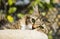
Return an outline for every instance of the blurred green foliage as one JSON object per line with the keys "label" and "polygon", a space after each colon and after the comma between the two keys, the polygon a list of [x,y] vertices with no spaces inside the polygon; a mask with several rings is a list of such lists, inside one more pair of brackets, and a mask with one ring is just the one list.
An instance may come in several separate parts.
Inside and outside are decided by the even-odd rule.
{"label": "blurred green foliage", "polygon": [[10,7],[8,11],[9,15],[10,14],[14,13],[17,9],[16,7]]}
{"label": "blurred green foliage", "polygon": [[0,4],[1,2],[1,0],[0,0]]}
{"label": "blurred green foliage", "polygon": [[[29,12],[27,12],[27,14],[32,14],[33,13],[33,7],[37,5],[38,6],[41,7],[39,8],[39,11],[42,10],[43,8],[44,12],[42,12],[42,15],[45,16],[46,12],[44,11],[48,10],[54,7],[52,5],[53,0],[48,0],[48,2],[45,0],[42,1],[42,0],[31,0],[31,2],[30,2],[29,6],[28,6],[27,11],[29,9]],[[7,17],[8,20],[10,21],[10,19],[9,18],[11,18],[13,22],[14,21],[14,17],[13,16],[11,17],[11,14],[15,13],[17,15],[18,18],[22,18],[24,16],[24,14],[22,14],[21,12],[16,12],[18,10],[17,7],[11,5],[15,4],[17,0],[9,0],[7,2],[9,6],[9,8],[8,11],[5,12],[8,12]],[[29,9],[30,7],[32,7],[32,9]],[[40,8],[42,8],[40,9]],[[0,0],[1,1],[1,0]],[[12,7],[11,7],[12,6]],[[6,7],[7,8],[7,7]],[[24,12],[24,11],[23,12]],[[16,13],[15,12],[16,12]]]}
{"label": "blurred green foliage", "polygon": [[42,14],[41,12],[42,16],[46,16],[46,12],[42,12]]}
{"label": "blurred green foliage", "polygon": [[18,13],[17,16],[18,18],[22,18],[24,15],[25,14]]}
{"label": "blurred green foliage", "polygon": [[8,15],[7,18],[8,21],[12,23],[13,21],[14,23],[14,18],[10,15]]}
{"label": "blurred green foliage", "polygon": [[8,0],[8,4],[11,6],[13,4],[13,0]]}
{"label": "blurred green foliage", "polygon": [[48,34],[48,39],[53,39],[52,35],[52,31],[51,30]]}
{"label": "blurred green foliage", "polygon": [[15,0],[8,0],[8,5],[10,6],[17,1]]}

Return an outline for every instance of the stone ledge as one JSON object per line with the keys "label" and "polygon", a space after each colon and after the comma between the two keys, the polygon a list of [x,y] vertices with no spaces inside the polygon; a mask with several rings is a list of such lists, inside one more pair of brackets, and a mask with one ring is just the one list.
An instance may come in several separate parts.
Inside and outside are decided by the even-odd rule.
{"label": "stone ledge", "polygon": [[48,39],[47,35],[41,32],[40,32],[33,30],[0,30],[0,39]]}

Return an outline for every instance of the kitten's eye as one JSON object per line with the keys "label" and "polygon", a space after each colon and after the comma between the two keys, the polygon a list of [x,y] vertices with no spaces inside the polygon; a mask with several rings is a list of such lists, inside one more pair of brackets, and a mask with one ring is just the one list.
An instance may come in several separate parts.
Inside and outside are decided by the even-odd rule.
{"label": "kitten's eye", "polygon": [[35,23],[35,19],[32,18],[32,22]]}
{"label": "kitten's eye", "polygon": [[38,26],[42,29],[44,29],[44,27],[42,26]]}

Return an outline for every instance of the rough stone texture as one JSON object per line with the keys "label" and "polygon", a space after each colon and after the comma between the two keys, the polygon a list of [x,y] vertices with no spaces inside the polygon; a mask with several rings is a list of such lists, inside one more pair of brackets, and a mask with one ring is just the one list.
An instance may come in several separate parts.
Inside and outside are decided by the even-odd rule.
{"label": "rough stone texture", "polygon": [[48,39],[47,35],[41,32],[40,32],[33,30],[0,30],[0,39]]}

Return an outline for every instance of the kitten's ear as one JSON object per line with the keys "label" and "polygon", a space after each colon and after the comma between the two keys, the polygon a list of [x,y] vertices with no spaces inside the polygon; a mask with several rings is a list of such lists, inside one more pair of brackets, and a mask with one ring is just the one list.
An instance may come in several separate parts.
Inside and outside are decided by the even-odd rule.
{"label": "kitten's ear", "polygon": [[33,7],[34,12],[32,13],[36,16],[39,16],[38,5],[37,5]]}

